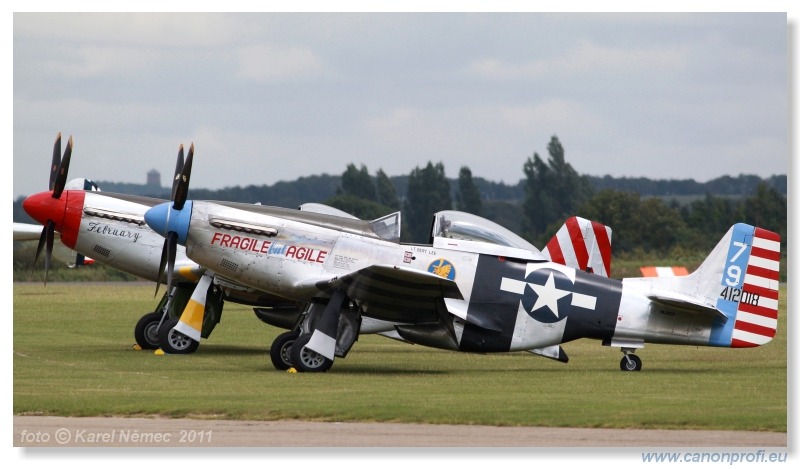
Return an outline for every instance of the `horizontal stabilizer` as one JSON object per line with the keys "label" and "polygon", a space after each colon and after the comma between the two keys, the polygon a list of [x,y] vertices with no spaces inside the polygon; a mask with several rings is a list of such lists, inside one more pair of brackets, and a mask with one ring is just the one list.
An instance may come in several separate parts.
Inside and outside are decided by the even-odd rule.
{"label": "horizontal stabilizer", "polygon": [[692,313],[709,314],[713,316],[723,324],[728,320],[724,313],[716,307],[716,299],[711,299],[678,293],[670,291],[654,289],[649,292],[648,298],[655,303],[661,304],[667,307],[681,310]]}

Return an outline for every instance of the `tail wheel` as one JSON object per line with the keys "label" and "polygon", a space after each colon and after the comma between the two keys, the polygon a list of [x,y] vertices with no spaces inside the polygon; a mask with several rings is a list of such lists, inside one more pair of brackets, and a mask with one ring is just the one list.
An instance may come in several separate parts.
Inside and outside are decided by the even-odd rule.
{"label": "tail wheel", "polygon": [[162,316],[162,312],[151,312],[142,316],[135,326],[134,334],[136,342],[142,349],[149,350],[153,350],[159,348],[160,344],[158,331]]}
{"label": "tail wheel", "polygon": [[189,354],[195,352],[199,346],[199,342],[173,329],[179,321],[179,318],[169,318],[164,323],[159,331],[159,344],[161,349],[165,352],[171,354]]}
{"label": "tail wheel", "polygon": [[636,355],[631,353],[627,353],[622,359],[620,363],[620,369],[623,371],[640,371],[642,368],[642,362],[640,358]]}
{"label": "tail wheel", "polygon": [[299,331],[287,331],[276,337],[271,346],[270,351],[270,357],[274,367],[279,370],[287,370],[292,367],[292,363],[290,354],[292,347],[299,335]]}
{"label": "tail wheel", "polygon": [[291,347],[290,352],[291,362],[298,371],[305,372],[324,372],[330,369],[333,365],[333,361],[306,347],[311,337],[311,334],[305,334],[300,336],[296,339]]}

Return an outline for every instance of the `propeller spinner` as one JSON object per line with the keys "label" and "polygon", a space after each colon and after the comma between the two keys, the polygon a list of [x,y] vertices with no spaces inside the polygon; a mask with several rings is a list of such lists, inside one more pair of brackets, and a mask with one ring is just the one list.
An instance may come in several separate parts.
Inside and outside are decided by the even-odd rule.
{"label": "propeller spinner", "polygon": [[[66,185],[67,178],[73,145],[73,140],[71,135],[68,141],[62,158],[61,147],[61,133],[59,132],[54,144],[52,160],[49,181],[49,188],[52,192],[51,198],[58,200],[60,199]],[[34,260],[34,269],[43,248],[45,249],[45,267],[44,284],[47,285],[47,276],[51,263],[55,233],[56,223],[53,219],[47,219],[42,230],[37,247]]]}
{"label": "propeller spinner", "polygon": [[158,205],[147,211],[145,215],[145,220],[150,227],[165,238],[160,261],[159,270],[155,294],[157,297],[163,273],[166,267],[167,283],[167,292],[171,291],[172,285],[172,279],[178,244],[185,242],[191,211],[191,201],[187,202],[188,189],[194,150],[194,145],[192,144],[185,159],[183,145],[180,146],[176,165],[170,202]]}

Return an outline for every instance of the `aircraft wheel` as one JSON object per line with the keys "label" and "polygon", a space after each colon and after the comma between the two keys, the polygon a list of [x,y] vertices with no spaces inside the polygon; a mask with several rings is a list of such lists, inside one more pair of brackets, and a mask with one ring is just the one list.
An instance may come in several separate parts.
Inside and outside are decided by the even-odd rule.
{"label": "aircraft wheel", "polygon": [[292,345],[294,344],[299,335],[299,331],[287,331],[276,337],[271,346],[270,351],[270,356],[272,363],[277,370],[287,370],[292,367],[292,363],[290,354]]}
{"label": "aircraft wheel", "polygon": [[311,334],[305,334],[298,337],[294,342],[290,349],[290,354],[291,362],[297,371],[306,372],[325,372],[331,368],[333,361],[305,347],[311,338]]}
{"label": "aircraft wheel", "polygon": [[165,353],[174,354],[189,354],[195,352],[199,346],[198,342],[183,334],[172,329],[179,323],[179,318],[168,318],[164,323],[159,331],[159,344],[161,348]]}
{"label": "aircraft wheel", "polygon": [[142,349],[149,350],[153,350],[158,348],[160,344],[159,342],[158,327],[163,313],[157,312],[152,312],[143,315],[137,323],[134,332],[136,342]]}
{"label": "aircraft wheel", "polygon": [[636,355],[630,353],[623,357],[620,363],[620,369],[623,371],[640,371],[642,368],[642,360]]}

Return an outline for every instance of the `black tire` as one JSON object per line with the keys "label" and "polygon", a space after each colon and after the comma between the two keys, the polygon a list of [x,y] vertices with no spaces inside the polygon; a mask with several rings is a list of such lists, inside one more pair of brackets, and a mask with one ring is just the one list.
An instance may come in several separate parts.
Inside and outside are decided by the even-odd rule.
{"label": "black tire", "polygon": [[157,312],[151,312],[142,316],[135,326],[134,334],[136,342],[142,349],[149,350],[154,350],[159,348],[160,344],[158,331],[158,327],[163,313]]}
{"label": "black tire", "polygon": [[273,365],[276,369],[285,371],[292,367],[291,356],[291,348],[299,335],[299,331],[287,331],[276,337],[271,346],[270,351],[270,357]]}
{"label": "black tire", "polygon": [[333,361],[305,347],[310,340],[312,334],[305,334],[299,336],[294,342],[290,350],[291,362],[296,370],[302,372],[326,372],[332,367]]}
{"label": "black tire", "polygon": [[164,323],[159,331],[159,346],[165,353],[174,354],[189,354],[195,352],[199,346],[199,342],[194,340],[187,336],[172,329],[179,323],[179,318],[168,318]]}
{"label": "black tire", "polygon": [[642,368],[642,361],[637,355],[633,354],[628,354],[623,357],[620,363],[620,369],[623,371],[640,371]]}

